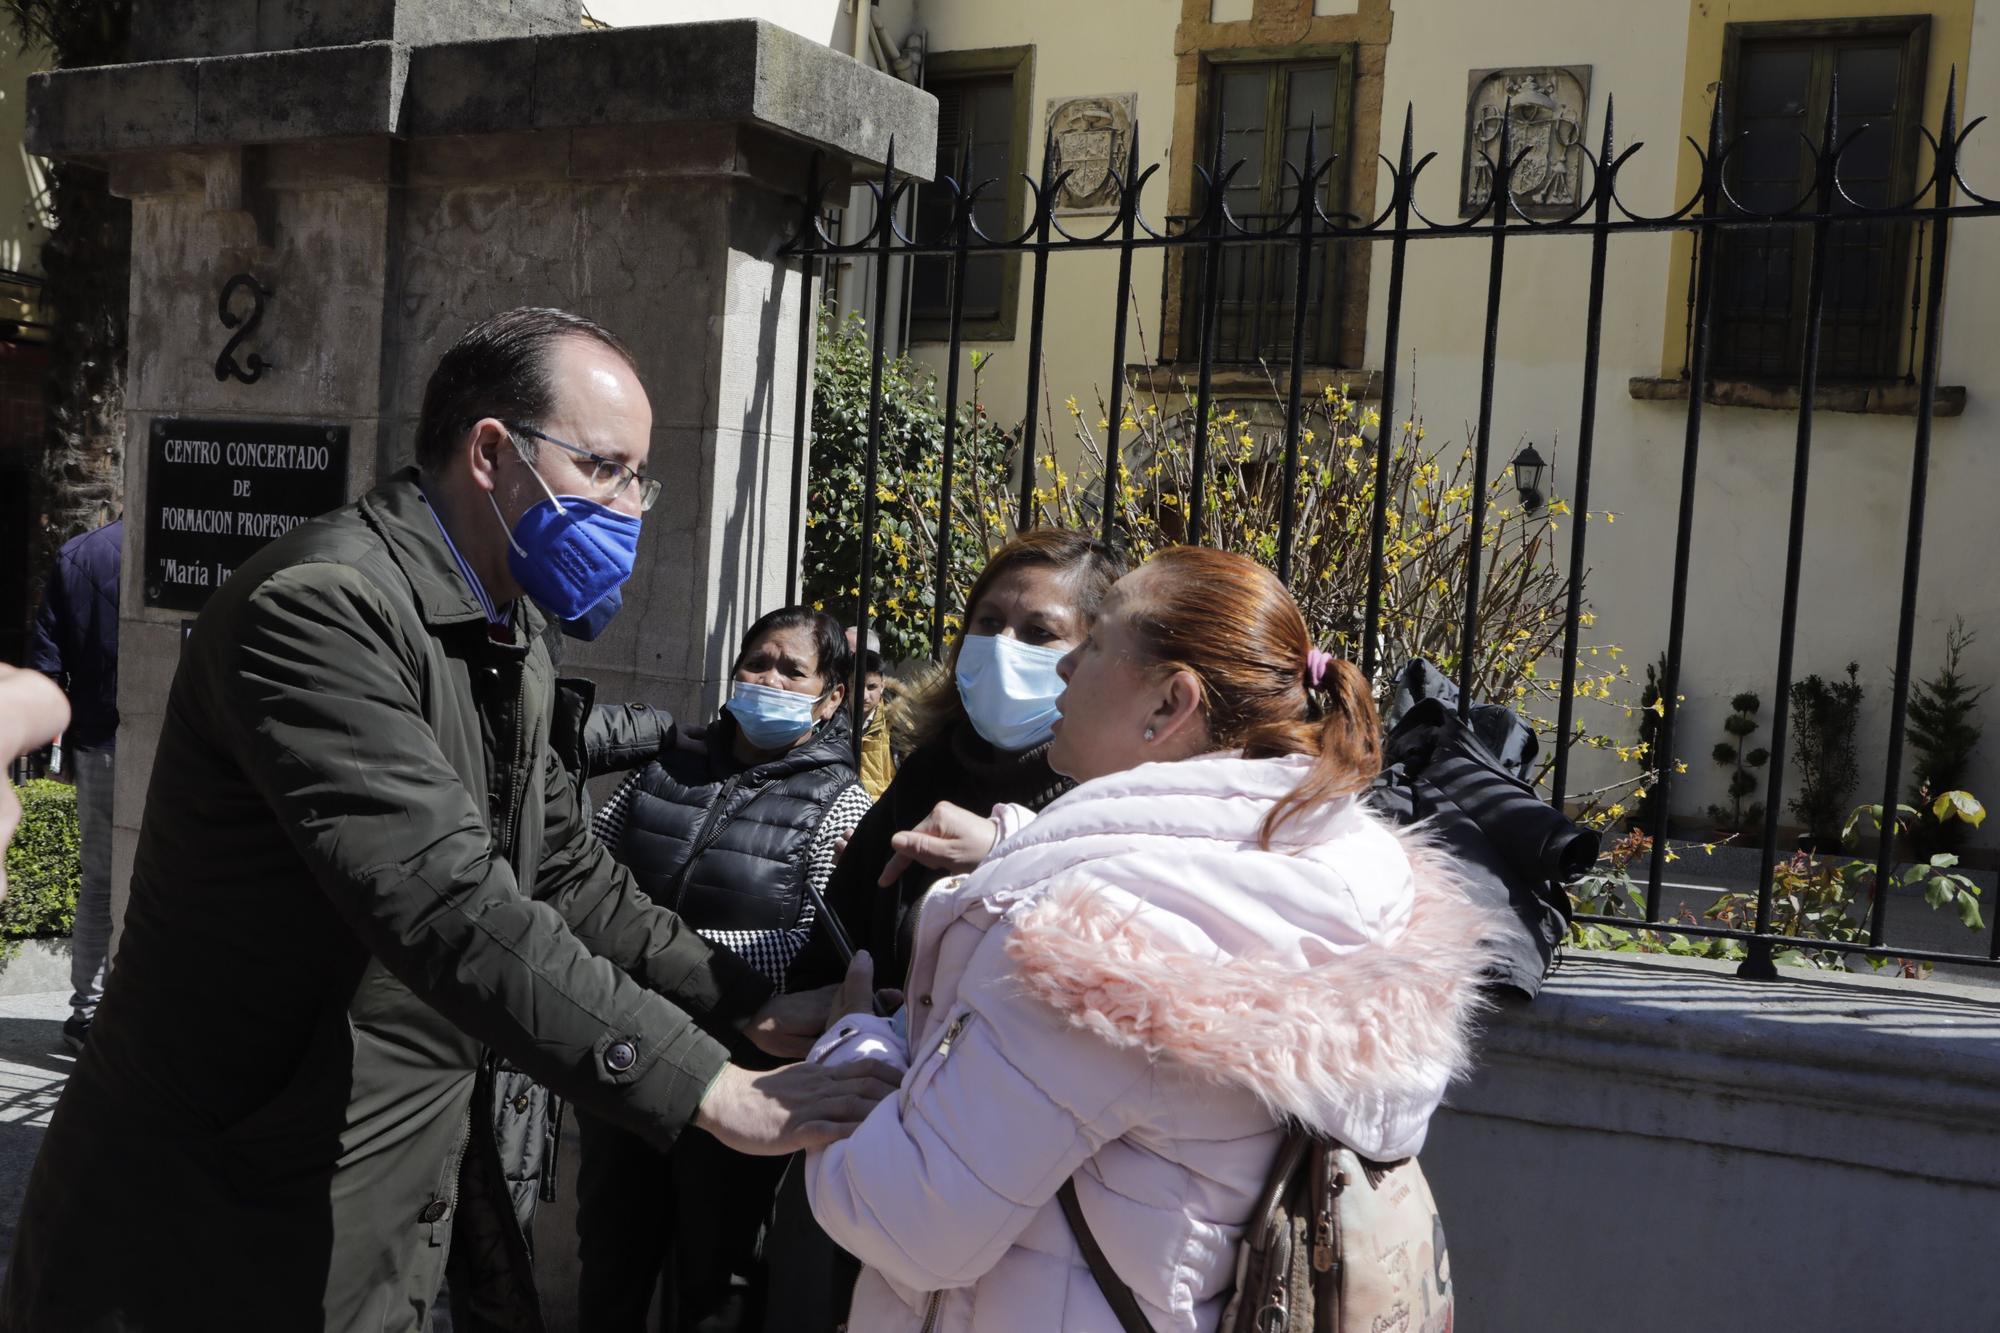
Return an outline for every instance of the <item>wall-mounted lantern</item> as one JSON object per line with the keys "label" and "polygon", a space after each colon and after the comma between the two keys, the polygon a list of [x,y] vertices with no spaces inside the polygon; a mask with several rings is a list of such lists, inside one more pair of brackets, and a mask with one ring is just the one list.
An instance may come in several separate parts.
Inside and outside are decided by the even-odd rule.
{"label": "wall-mounted lantern", "polygon": [[1516,487],[1524,512],[1533,513],[1541,509],[1545,501],[1543,481],[1548,465],[1530,442],[1512,461]]}

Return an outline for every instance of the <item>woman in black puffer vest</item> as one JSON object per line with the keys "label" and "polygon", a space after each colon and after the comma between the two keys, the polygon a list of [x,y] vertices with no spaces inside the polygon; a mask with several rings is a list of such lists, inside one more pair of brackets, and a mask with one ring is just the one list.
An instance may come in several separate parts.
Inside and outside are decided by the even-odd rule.
{"label": "woman in black puffer vest", "polygon": [[[706,735],[706,753],[670,750],[627,779],[598,815],[594,830],[654,900],[674,909],[689,925],[757,967],[782,991],[838,981],[840,975],[804,976],[795,964],[816,927],[809,885],[822,891],[832,871],[836,844],[853,830],[870,803],[858,780],[851,734],[841,708],[850,659],[838,622],[804,607],[789,607],[762,617],[746,635],[735,664],[731,700]],[[754,1245],[785,1161],[734,1154],[703,1135],[686,1135],[666,1157],[622,1130],[579,1114],[582,1148],[578,1177],[579,1325],[593,1333],[641,1333],[656,1289],[661,1293],[663,1330],[755,1328],[763,1283],[754,1274]]]}

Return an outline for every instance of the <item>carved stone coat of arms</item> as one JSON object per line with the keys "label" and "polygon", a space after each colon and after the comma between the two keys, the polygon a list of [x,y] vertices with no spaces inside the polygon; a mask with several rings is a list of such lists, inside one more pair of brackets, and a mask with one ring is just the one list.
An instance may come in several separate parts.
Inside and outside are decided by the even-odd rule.
{"label": "carved stone coat of arms", "polygon": [[1118,208],[1118,186],[1114,173],[1124,171],[1136,116],[1137,94],[1050,98],[1047,111],[1048,143],[1054,157],[1050,172],[1051,179],[1070,173],[1056,197],[1055,208],[1061,213],[1112,213]]}
{"label": "carved stone coat of arms", "polygon": [[1516,163],[1511,184],[1518,212],[1541,218],[1565,216],[1574,211],[1591,190],[1584,147],[1591,66],[1546,66],[1472,70],[1469,80],[1466,141],[1459,216],[1472,217],[1487,211],[1494,185],[1494,169],[1499,163],[1503,127]]}

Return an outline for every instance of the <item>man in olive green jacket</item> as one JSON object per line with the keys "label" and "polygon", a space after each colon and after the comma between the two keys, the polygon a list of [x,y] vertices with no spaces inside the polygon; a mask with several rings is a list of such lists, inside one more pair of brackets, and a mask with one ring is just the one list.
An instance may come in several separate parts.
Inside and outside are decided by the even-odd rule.
{"label": "man in olive green jacket", "polygon": [[581,825],[574,789],[548,746],[553,685],[540,614],[522,593],[536,555],[527,515],[545,496],[590,497],[635,519],[659,488],[643,476],[652,416],[627,354],[607,332],[559,311],[512,311],[476,327],[448,352],[427,389],[415,468],[265,548],[217,591],[196,623],[172,685],[144,814],[122,944],[98,1021],[54,1116],[33,1172],[0,1304],[0,1327],[18,1333],[96,1330],[422,1330],[448,1262],[461,1325],[532,1333],[541,1327],[523,1237],[511,1218],[493,1139],[492,1065],[500,1055],[553,1090],[665,1147],[690,1123],[748,1151],[785,1152],[844,1134],[891,1085],[877,1070],[852,1079],[803,1063],[756,1075],[728,1062],[727,1040],[796,1056],[820,1029],[832,994],[773,1000],[756,973],[649,902]]}

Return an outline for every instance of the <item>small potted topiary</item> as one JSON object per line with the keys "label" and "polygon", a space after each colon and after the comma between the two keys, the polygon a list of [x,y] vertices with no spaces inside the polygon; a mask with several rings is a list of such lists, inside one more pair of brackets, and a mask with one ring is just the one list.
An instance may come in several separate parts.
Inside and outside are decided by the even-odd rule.
{"label": "small potted topiary", "polygon": [[1709,814],[1718,841],[1729,839],[1751,846],[1761,841],[1764,811],[1762,802],[1746,801],[1759,787],[1757,771],[1766,765],[1770,757],[1767,749],[1750,747],[1749,738],[1761,727],[1756,718],[1761,702],[1757,693],[1746,691],[1731,697],[1732,711],[1722,724],[1728,738],[1717,743],[1712,752],[1713,761],[1729,770],[1727,791],[1728,803],[1710,805]]}

